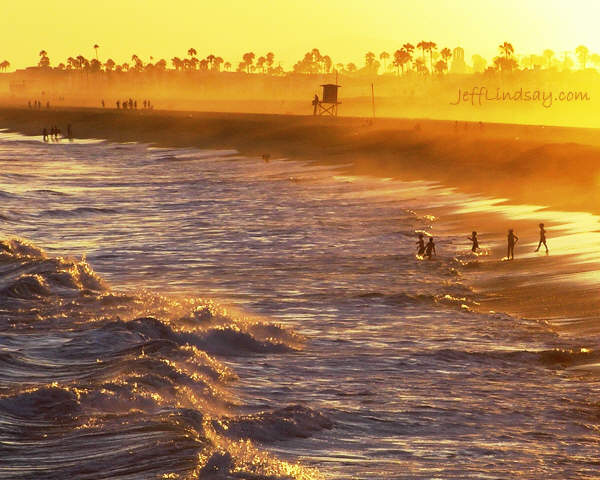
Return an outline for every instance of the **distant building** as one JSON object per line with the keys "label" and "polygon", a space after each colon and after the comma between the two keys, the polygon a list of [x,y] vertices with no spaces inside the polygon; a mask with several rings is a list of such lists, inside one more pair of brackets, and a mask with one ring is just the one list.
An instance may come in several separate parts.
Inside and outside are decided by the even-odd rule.
{"label": "distant building", "polygon": [[466,73],[466,64],[464,58],[464,48],[458,47],[453,50],[452,63],[451,61],[450,73],[458,74],[462,74]]}

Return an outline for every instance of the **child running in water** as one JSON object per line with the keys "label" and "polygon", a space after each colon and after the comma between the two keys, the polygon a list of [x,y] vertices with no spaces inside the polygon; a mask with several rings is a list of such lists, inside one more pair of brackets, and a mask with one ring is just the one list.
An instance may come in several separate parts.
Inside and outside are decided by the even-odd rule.
{"label": "child running in water", "polygon": [[430,237],[428,242],[425,248],[425,252],[424,256],[429,257],[427,258],[431,259],[432,255],[436,255],[435,245],[433,239],[433,237]]}
{"label": "child running in water", "polygon": [[468,240],[472,241],[472,252],[476,252],[479,248],[478,240],[476,231],[473,231],[471,237],[468,237],[467,236]]}
{"label": "child running in water", "polygon": [[546,241],[546,234],[543,223],[539,223],[540,233],[540,239],[537,247],[535,251],[536,252],[538,252],[542,244],[544,245],[546,249],[546,253],[550,252],[549,251]]}
{"label": "child running in water", "polygon": [[515,244],[519,239],[514,233],[513,229],[509,229],[507,238],[508,242],[508,246],[507,257],[508,260],[514,260],[514,250]]}
{"label": "child running in water", "polygon": [[423,235],[424,234],[420,233],[418,235],[418,239],[419,239],[416,243],[418,247],[417,256],[423,257],[422,256],[424,255],[425,251],[425,245]]}

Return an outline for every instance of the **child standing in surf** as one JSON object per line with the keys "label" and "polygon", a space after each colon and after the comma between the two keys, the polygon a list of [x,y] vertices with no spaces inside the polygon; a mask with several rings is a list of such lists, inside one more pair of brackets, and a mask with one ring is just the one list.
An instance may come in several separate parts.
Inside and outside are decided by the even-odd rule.
{"label": "child standing in surf", "polygon": [[540,233],[540,239],[537,247],[535,251],[536,252],[538,252],[542,244],[545,246],[546,252],[547,254],[549,251],[546,241],[546,234],[543,223],[539,223]]}
{"label": "child standing in surf", "polygon": [[425,251],[424,256],[430,259],[432,258],[432,255],[436,255],[435,245],[433,239],[433,237],[430,237],[428,242],[425,248]]}
{"label": "child standing in surf", "polygon": [[472,252],[474,252],[475,253],[479,248],[478,240],[476,231],[473,231],[471,237],[466,237],[469,239],[468,240],[472,241]]}
{"label": "child standing in surf", "polygon": [[508,234],[507,241],[508,239],[508,248],[507,259],[510,260],[514,260],[514,250],[515,244],[519,239],[514,233],[513,229],[509,229]]}
{"label": "child standing in surf", "polygon": [[425,252],[425,247],[424,238],[422,233],[418,233],[418,240],[416,243],[418,247],[417,256],[422,257],[424,257],[423,256]]}

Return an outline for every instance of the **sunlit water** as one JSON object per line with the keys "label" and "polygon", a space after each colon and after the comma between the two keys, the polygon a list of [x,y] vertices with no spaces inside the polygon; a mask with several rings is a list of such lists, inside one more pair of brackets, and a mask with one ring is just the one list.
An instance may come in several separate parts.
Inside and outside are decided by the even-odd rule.
{"label": "sunlit water", "polygon": [[[497,313],[475,313],[478,299],[460,270],[472,260],[464,237],[438,213],[452,211],[453,221],[484,210],[535,218],[536,208],[506,209],[489,201],[471,199],[430,183],[346,177],[340,169],[241,157],[234,152],[151,148],[145,145],[96,142],[51,144],[4,134],[0,140],[0,211],[3,237],[29,240],[3,242],[0,260],[0,478],[195,478],[219,474],[221,478],[596,478],[598,472],[599,384],[594,374],[562,367],[593,354],[597,339],[559,336],[546,324]],[[431,262],[415,259],[415,234],[419,229],[435,234],[440,256]],[[578,216],[554,245],[568,247],[569,228],[579,230]]]}

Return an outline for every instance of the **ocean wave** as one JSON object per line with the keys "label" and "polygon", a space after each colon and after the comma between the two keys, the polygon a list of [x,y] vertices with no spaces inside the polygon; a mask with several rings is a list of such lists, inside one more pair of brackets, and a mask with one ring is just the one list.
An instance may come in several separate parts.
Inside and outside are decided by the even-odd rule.
{"label": "ocean wave", "polygon": [[213,427],[220,433],[231,438],[251,438],[263,442],[271,442],[296,438],[307,438],[319,431],[333,428],[333,422],[323,414],[301,405],[293,405],[270,412],[262,412],[255,414],[213,421]]}
{"label": "ocean wave", "polygon": [[144,291],[124,292],[114,291],[84,260],[50,256],[42,249],[20,238],[0,241],[0,433],[3,457],[18,473],[11,478],[168,478],[173,475],[268,479],[316,478],[316,471],[282,461],[256,446],[255,442],[309,436],[333,425],[325,416],[305,406],[269,409],[253,416],[239,416],[230,412],[241,404],[230,392],[237,375],[216,357],[283,354],[302,348],[304,338],[278,325],[236,313],[211,300],[196,298],[172,298]]}
{"label": "ocean wave", "polygon": [[447,348],[443,349],[427,351],[417,354],[418,357],[431,359],[437,361],[452,364],[473,363],[497,366],[504,365],[532,366],[537,365],[549,368],[563,369],[579,365],[589,364],[600,360],[600,353],[583,348],[577,349],[563,349],[559,348],[536,351],[521,350],[507,351],[472,351]]}
{"label": "ocean wave", "polygon": [[39,216],[43,217],[45,216],[59,218],[66,218],[75,217],[77,218],[83,215],[96,215],[115,214],[122,213],[115,209],[95,207],[78,207],[71,209],[54,209],[44,210],[39,213]]}

